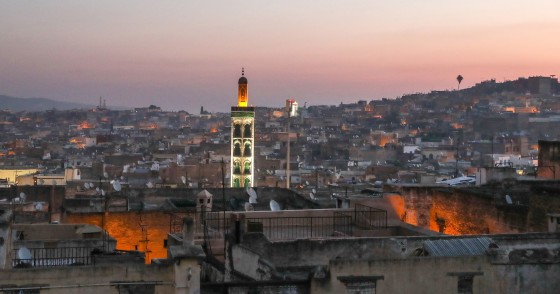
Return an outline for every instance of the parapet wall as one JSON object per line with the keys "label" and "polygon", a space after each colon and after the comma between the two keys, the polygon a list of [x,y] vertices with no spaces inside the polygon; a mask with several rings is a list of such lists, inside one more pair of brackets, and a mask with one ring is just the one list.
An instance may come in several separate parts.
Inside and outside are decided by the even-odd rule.
{"label": "parapet wall", "polygon": [[546,213],[560,212],[560,198],[556,196],[560,189],[553,184],[542,182],[517,182],[510,185],[497,185],[486,187],[478,187],[456,188],[440,186],[400,185],[391,186],[391,190],[399,192],[389,196],[396,199],[392,200],[393,209],[400,218],[406,222],[411,224],[452,235],[473,234],[488,234],[538,232],[547,232]]}

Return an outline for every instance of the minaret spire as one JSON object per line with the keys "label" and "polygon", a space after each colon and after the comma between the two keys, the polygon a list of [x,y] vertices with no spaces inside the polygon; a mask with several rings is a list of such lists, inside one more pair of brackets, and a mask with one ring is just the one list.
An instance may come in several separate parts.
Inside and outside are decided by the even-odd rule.
{"label": "minaret spire", "polygon": [[242,67],[242,75],[239,79],[238,84],[238,107],[247,107],[248,105],[248,81],[246,77],[244,75],[244,67]]}

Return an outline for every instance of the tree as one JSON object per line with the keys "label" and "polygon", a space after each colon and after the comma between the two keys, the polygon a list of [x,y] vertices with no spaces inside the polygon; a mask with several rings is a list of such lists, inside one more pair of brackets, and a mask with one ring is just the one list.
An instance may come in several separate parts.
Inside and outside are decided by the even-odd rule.
{"label": "tree", "polygon": [[458,83],[458,91],[460,87],[460,84],[463,79],[462,75],[458,75],[456,79],[457,79]]}

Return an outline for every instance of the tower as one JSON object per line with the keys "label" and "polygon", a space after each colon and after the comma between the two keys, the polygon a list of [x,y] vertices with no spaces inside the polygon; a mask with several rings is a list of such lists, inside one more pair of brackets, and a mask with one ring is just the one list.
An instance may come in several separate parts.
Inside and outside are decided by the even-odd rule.
{"label": "tower", "polygon": [[244,69],[242,69],[242,75],[238,81],[238,105],[231,107],[231,150],[230,173],[230,187],[250,187],[254,185],[254,154],[253,156],[254,140],[255,112],[254,107],[248,106],[248,81],[244,74]]}

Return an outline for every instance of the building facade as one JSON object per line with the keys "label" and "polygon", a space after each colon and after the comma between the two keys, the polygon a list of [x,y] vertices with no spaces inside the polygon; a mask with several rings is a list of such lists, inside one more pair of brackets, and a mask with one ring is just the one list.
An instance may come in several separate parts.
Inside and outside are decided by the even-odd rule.
{"label": "building facade", "polygon": [[254,107],[248,105],[248,82],[243,70],[238,82],[238,102],[237,106],[232,106],[231,111],[231,138],[230,187],[249,187],[253,186],[254,180],[254,139],[255,111]]}

